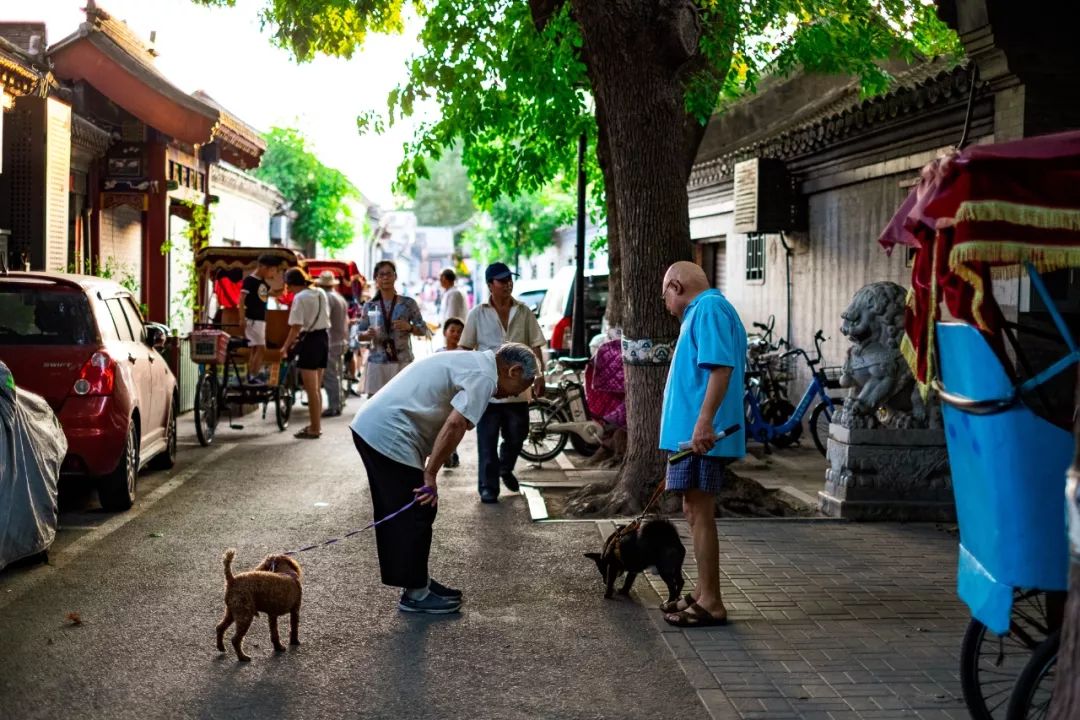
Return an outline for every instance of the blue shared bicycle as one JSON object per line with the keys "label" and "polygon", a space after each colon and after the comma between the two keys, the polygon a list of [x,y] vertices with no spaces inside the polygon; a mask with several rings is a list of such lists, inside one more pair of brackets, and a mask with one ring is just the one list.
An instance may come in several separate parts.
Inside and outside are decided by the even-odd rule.
{"label": "blue shared bicycle", "polygon": [[839,387],[838,382],[828,377],[825,369],[820,367],[822,360],[821,345],[826,339],[820,329],[814,339],[817,358],[812,360],[806,352],[798,347],[781,354],[781,359],[801,355],[812,372],[812,380],[792,413],[785,419],[771,417],[764,413],[760,373],[752,371],[747,374],[747,387],[745,395],[747,437],[765,444],[767,450],[779,438],[797,437],[803,418],[816,398],[818,403],[811,412],[809,426],[816,447],[824,456],[826,452],[829,425],[844,401],[835,399],[828,395],[827,390]]}

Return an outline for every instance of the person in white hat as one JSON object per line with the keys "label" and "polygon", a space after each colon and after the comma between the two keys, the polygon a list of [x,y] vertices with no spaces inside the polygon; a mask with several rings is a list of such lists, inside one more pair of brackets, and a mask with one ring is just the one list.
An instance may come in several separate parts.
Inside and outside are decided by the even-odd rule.
{"label": "person in white hat", "polygon": [[340,416],[345,399],[343,393],[343,360],[348,338],[348,310],[347,301],[336,289],[339,284],[338,278],[329,270],[321,271],[316,284],[326,293],[330,317],[329,340],[329,354],[327,367],[323,380],[323,386],[327,394],[327,405],[321,417],[331,417]]}

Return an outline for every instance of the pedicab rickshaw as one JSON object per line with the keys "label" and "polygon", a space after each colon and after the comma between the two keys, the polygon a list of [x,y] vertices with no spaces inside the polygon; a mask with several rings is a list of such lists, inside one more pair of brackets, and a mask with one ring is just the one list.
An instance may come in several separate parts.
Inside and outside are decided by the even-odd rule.
{"label": "pedicab rickshaw", "polygon": [[[240,335],[239,300],[243,278],[254,270],[261,255],[268,254],[280,258],[283,268],[300,266],[301,256],[290,249],[278,247],[265,248],[205,247],[195,254],[195,271],[198,276],[198,296],[199,318],[190,337],[191,359],[200,365],[194,403],[194,420],[199,443],[205,447],[213,441],[221,414],[227,413],[230,428],[243,429],[233,421],[234,410],[239,415],[243,405],[261,405],[264,419],[269,405],[273,405],[278,429],[284,431],[287,427],[298,389],[297,373],[291,361],[283,355],[282,346],[288,332],[288,296],[279,297],[279,308],[267,308],[265,365],[269,370],[268,382],[250,383],[245,368],[248,355],[247,340]],[[218,307],[211,318],[208,312],[212,304]]]}
{"label": "pedicab rickshaw", "polygon": [[[994,145],[975,146],[931,164],[880,240],[888,249],[898,243],[916,247],[904,345],[919,381],[935,388],[940,399],[960,532],[958,593],[973,615],[961,646],[960,676],[965,702],[975,719],[1045,717],[1049,707],[1068,580],[1065,483],[1074,448],[1072,429],[1076,368],[1080,355],[1073,330],[1055,298],[1069,289],[1069,279],[1056,272],[1056,295],[1042,274],[1080,267],[1080,133],[1068,133]],[[1009,322],[995,298],[996,288],[1021,295],[1021,282],[1030,285],[1030,302],[1019,322]],[[943,320],[940,309],[942,299],[953,320]],[[1023,300],[1010,299],[1024,312]]]}

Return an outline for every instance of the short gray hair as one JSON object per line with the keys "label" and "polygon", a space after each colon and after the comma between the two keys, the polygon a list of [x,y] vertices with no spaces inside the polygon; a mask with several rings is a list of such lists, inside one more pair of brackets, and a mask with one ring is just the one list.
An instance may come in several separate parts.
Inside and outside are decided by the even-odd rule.
{"label": "short gray hair", "polygon": [[524,344],[511,342],[502,344],[495,351],[496,358],[509,365],[521,365],[524,377],[529,380],[535,379],[538,374],[538,362],[533,350]]}

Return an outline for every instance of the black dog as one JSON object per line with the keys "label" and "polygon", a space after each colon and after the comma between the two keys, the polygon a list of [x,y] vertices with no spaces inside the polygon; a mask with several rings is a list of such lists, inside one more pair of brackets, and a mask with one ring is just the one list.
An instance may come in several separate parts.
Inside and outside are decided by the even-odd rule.
{"label": "black dog", "polygon": [[605,542],[603,553],[585,553],[586,557],[594,560],[606,583],[605,599],[612,597],[616,580],[624,571],[628,574],[619,594],[628,594],[637,574],[654,565],[669,590],[669,602],[679,597],[684,584],[682,569],[685,551],[674,526],[666,520],[654,520],[635,527],[618,526]]}

